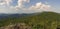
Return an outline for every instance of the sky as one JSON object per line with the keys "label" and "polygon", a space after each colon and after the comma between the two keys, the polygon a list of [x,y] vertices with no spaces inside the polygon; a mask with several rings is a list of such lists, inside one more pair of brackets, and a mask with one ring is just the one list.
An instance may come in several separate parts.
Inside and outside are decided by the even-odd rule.
{"label": "sky", "polygon": [[0,0],[0,13],[8,13],[6,14],[13,13],[33,13],[46,11],[50,11],[60,13],[60,0]]}

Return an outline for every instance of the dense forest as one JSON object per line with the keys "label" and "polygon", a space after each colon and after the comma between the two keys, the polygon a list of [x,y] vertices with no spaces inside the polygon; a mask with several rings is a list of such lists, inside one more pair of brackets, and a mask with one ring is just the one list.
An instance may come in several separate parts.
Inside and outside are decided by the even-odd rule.
{"label": "dense forest", "polygon": [[22,23],[26,23],[26,24],[31,26],[32,28],[33,29],[56,29],[58,25],[59,27],[60,25],[60,13],[50,12],[43,12],[39,13],[29,14],[27,14],[20,16],[19,15],[14,17],[13,17],[9,15],[8,16],[8,17],[0,19],[0,27],[6,26],[10,24]]}

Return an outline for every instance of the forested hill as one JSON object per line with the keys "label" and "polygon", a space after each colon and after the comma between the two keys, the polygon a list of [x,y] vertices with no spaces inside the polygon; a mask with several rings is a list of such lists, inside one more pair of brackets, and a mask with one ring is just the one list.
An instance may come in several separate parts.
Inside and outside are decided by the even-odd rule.
{"label": "forested hill", "polygon": [[22,23],[26,23],[27,25],[31,25],[35,26],[38,25],[42,25],[40,27],[44,28],[43,27],[45,23],[47,26],[51,26],[52,22],[54,22],[57,26],[56,22],[58,22],[58,25],[60,25],[59,21],[60,23],[60,13],[50,12],[42,12],[40,13],[28,14],[21,15],[21,14],[9,15],[8,14],[6,18],[2,18],[0,21],[0,28],[2,26],[6,26],[10,24]]}

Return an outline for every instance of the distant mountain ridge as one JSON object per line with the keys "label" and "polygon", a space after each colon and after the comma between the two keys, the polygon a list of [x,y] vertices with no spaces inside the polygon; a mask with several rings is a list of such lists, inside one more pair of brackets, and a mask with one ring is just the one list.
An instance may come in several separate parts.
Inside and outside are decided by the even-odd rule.
{"label": "distant mountain ridge", "polygon": [[[38,13],[26,14],[22,13],[24,14],[0,14],[0,19],[3,18],[13,17],[17,17],[15,18],[20,17],[29,16],[40,15],[42,13]],[[53,12],[41,12],[44,13],[55,13]]]}
{"label": "distant mountain ridge", "polygon": [[0,14],[0,19],[3,18],[14,17],[19,17],[30,16],[34,14]]}

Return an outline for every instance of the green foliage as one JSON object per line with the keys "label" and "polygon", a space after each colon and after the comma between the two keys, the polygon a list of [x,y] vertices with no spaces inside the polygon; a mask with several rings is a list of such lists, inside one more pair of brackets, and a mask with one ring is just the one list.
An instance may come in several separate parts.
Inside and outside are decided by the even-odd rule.
{"label": "green foliage", "polygon": [[[57,25],[56,22],[58,22],[58,25],[60,25],[59,21],[60,22],[60,14],[57,13],[54,13],[54,12],[43,12],[32,16],[28,16],[27,17],[25,16],[25,17],[21,17],[22,18],[18,17],[18,18],[13,18],[13,17],[11,18],[11,17],[3,19],[0,20],[0,28],[1,26],[5,26],[10,24],[15,24],[15,23],[26,23],[27,25],[31,25],[33,29],[44,29],[44,26],[46,29],[52,29],[52,27],[54,28],[53,26],[56,26]],[[54,25],[53,24],[54,24]],[[50,27],[50,28],[49,28]]]}

